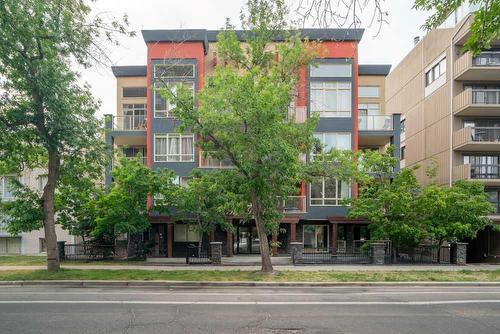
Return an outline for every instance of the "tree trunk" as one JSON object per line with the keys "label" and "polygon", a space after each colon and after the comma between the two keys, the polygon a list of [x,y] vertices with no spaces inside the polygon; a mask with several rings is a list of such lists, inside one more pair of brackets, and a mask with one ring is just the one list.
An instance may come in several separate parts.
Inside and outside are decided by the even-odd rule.
{"label": "tree trunk", "polygon": [[56,151],[50,149],[48,152],[49,157],[48,168],[48,180],[43,193],[44,223],[45,240],[47,251],[47,271],[56,271],[60,269],[59,255],[57,247],[57,237],[55,229],[55,208],[54,201],[56,184],[59,170],[59,158]]}
{"label": "tree trunk", "polygon": [[272,273],[274,270],[271,261],[269,244],[264,224],[262,220],[261,213],[261,207],[260,202],[255,193],[256,192],[252,192],[252,210],[256,224],[257,231],[259,239],[259,243],[261,256],[261,271],[265,273]]}

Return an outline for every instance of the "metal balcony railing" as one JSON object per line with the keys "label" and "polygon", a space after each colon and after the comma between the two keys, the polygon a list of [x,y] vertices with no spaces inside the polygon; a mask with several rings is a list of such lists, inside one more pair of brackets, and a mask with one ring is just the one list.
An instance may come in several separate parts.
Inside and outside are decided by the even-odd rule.
{"label": "metal balcony railing", "polygon": [[364,115],[359,117],[359,130],[364,131],[389,131],[393,130],[393,120],[392,115]]}
{"label": "metal balcony railing", "polygon": [[474,142],[500,142],[500,127],[472,127],[470,128],[471,140]]}
{"label": "metal balcony railing", "polygon": [[472,164],[470,167],[470,175],[471,179],[500,179],[500,165],[484,164]]}
{"label": "metal balcony railing", "polygon": [[500,89],[473,89],[472,92],[472,104],[500,104]]}
{"label": "metal balcony railing", "polygon": [[306,211],[306,196],[290,196],[283,200],[283,212],[286,213],[305,213]]}
{"label": "metal balcony railing", "polygon": [[500,66],[500,51],[484,51],[479,55],[472,58],[472,65],[475,66]]}
{"label": "metal balcony railing", "polygon": [[126,115],[124,116],[113,116],[113,130],[134,131],[146,131],[146,115]]}

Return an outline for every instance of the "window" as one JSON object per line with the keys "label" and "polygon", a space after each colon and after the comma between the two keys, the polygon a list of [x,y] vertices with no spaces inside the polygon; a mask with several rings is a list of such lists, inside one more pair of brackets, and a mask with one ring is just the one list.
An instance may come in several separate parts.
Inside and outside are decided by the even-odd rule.
{"label": "window", "polygon": [[195,78],[195,64],[155,64],[154,67],[154,78]]}
{"label": "window", "polygon": [[315,156],[321,153],[327,153],[334,149],[343,150],[351,150],[351,133],[317,133],[313,135],[320,141],[321,146],[314,149],[311,154],[311,158],[314,159]]}
{"label": "window", "polygon": [[200,233],[196,230],[195,226],[187,224],[175,224],[174,227],[174,242],[198,242],[200,239]]}
{"label": "window", "polygon": [[446,73],[446,58],[443,58],[440,62],[433,66],[430,70],[426,72],[425,77],[425,83],[426,87],[428,86]]}
{"label": "window", "polygon": [[39,238],[39,253],[43,253],[47,252],[46,241],[45,243],[45,238]]}
{"label": "window", "polygon": [[351,64],[335,64],[321,63],[323,64],[311,65],[310,70],[310,76],[313,77],[351,77],[352,73],[351,68],[352,68]]}
{"label": "window", "polygon": [[123,104],[123,129],[128,130],[138,130],[146,128],[146,104]]}
{"label": "window", "polygon": [[402,147],[401,148],[400,159],[403,160],[405,159],[405,155],[406,147],[404,146]]}
{"label": "window", "polygon": [[342,204],[341,201],[343,199],[350,198],[351,191],[350,187],[346,182],[340,181],[334,178],[321,177],[317,179],[310,184],[310,206],[338,206]]}
{"label": "window", "polygon": [[[166,86],[162,83],[155,83],[154,86],[155,87],[154,92],[154,118],[170,118],[174,117],[171,112],[176,106],[174,101],[168,101],[162,97],[159,91]],[[176,94],[177,86],[181,84],[185,86],[186,88],[191,90],[194,95],[194,83],[192,82],[177,83],[169,83],[168,87],[169,87],[174,95]]]}
{"label": "window", "polygon": [[308,249],[323,250],[327,250],[328,246],[329,232],[328,225],[311,225],[305,224],[303,228],[303,238],[304,248]]}
{"label": "window", "polygon": [[123,87],[122,92],[123,97],[126,98],[146,97],[147,95],[146,87]]}
{"label": "window", "polygon": [[358,93],[359,97],[363,98],[375,98],[380,96],[380,87],[378,86],[359,86],[358,91]]}
{"label": "window", "polygon": [[180,186],[181,187],[187,187],[189,181],[189,177],[185,176],[176,176],[176,177],[173,182],[175,184]]}
{"label": "window", "polygon": [[406,126],[405,119],[404,119],[400,121],[400,126],[401,134],[405,133],[406,129]]}
{"label": "window", "polygon": [[360,111],[360,116],[379,115],[380,115],[380,105],[378,104],[359,104],[358,107],[359,113]]}
{"label": "window", "polygon": [[319,112],[320,117],[351,117],[351,84],[346,82],[311,82],[310,86],[311,112]]}
{"label": "window", "polygon": [[155,154],[154,157],[156,162],[194,162],[194,135],[190,134],[174,134],[156,135],[155,133],[154,150]]}
{"label": "window", "polygon": [[0,176],[0,201],[3,200],[12,200],[14,197],[13,192],[14,188],[13,187],[13,183],[16,179],[16,177],[14,176]]}

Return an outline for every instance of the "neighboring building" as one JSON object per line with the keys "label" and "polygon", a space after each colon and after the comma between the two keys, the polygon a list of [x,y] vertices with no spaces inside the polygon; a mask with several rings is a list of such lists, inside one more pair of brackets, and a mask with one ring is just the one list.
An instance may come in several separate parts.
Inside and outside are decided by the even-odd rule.
{"label": "neighboring building", "polygon": [[[0,226],[0,255],[41,255],[46,254],[46,247],[43,229],[17,235],[12,235],[7,232],[5,226]],[[39,170],[30,170],[22,173],[20,177],[12,175],[0,175],[0,201],[8,201],[14,199],[10,185],[11,180],[17,178],[22,184],[27,185],[41,193],[47,181],[46,176]],[[70,236],[67,231],[63,230],[60,225],[56,225],[56,233],[59,241],[65,241],[68,243],[74,243],[74,237]]]}
{"label": "neighboring building", "polygon": [[[419,180],[426,185],[430,181],[424,172],[434,159],[437,163],[437,183],[441,185],[450,185],[455,181],[461,179],[482,181],[498,213],[491,216],[495,222],[499,222],[500,194],[500,40],[494,43],[491,50],[486,50],[474,58],[469,52],[462,54],[461,49],[470,34],[471,14],[466,15],[460,10],[459,16],[453,15],[443,27],[430,31],[420,42],[417,37],[415,47],[388,76],[386,82],[386,108],[388,113],[402,113],[401,154],[401,167],[417,165],[423,166],[417,172]],[[500,258],[500,233],[488,228],[479,234],[478,238],[469,242],[469,262]]]}
{"label": "neighboring building", "polygon": [[[147,30],[142,32],[147,48],[146,66],[116,66],[112,68],[117,81],[117,115],[107,115],[107,141],[117,147],[124,147],[125,155],[131,157],[141,154],[149,168],[171,168],[178,176],[179,185],[185,183],[189,172],[194,168],[206,169],[232,167],[227,162],[204,157],[197,147],[197,135],[188,133],[176,133],[175,129],[179,122],[169,114],[170,105],[155,92],[155,87],[159,87],[161,82],[182,83],[194,90],[200,90],[217,62],[216,37],[218,31],[202,30]],[[307,29],[301,31],[302,35],[312,40],[320,39],[328,52],[324,57],[315,61],[317,66],[309,66],[301,71],[295,104],[292,109],[296,122],[302,122],[313,112],[320,113],[320,121],[316,130],[316,135],[327,149],[335,148],[356,150],[365,148],[382,150],[391,144],[395,144],[399,156],[399,115],[385,115],[384,95],[385,91],[385,78],[391,66],[381,65],[358,65],[358,44],[363,34],[363,30],[323,29]],[[274,253],[287,253],[290,241],[303,241],[305,247],[317,249],[356,247],[369,238],[366,221],[349,220],[345,217],[347,208],[340,203],[343,198],[357,196],[357,191],[351,185],[331,179],[321,179],[311,184],[302,183],[297,190],[297,195],[289,197],[284,204],[285,216],[279,229],[287,232],[269,237],[281,241],[280,249],[274,249]],[[235,228],[235,234],[218,229],[209,235],[199,236],[185,224],[172,222],[170,217],[152,215],[152,228],[143,237],[157,242],[151,256],[184,256],[187,243],[197,241],[202,237],[205,247],[209,240],[222,241],[224,255],[259,253],[259,243],[254,223],[243,225],[237,217],[227,217]],[[111,182],[108,167],[106,179],[107,183]],[[313,151],[306,159],[315,158]]]}

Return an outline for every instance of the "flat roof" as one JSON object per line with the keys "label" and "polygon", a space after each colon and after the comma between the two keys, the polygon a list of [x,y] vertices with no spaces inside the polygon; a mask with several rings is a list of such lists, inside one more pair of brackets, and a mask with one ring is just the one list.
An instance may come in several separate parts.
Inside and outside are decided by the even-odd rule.
{"label": "flat roof", "polygon": [[146,65],[134,65],[132,66],[112,66],[111,68],[113,73],[115,77],[145,77],[147,72],[147,70]]}
{"label": "flat roof", "polygon": [[392,65],[385,65],[379,64],[373,65],[369,64],[365,64],[363,65],[359,65],[358,70],[359,68],[359,75],[364,75],[383,76],[387,76],[389,73]]}

